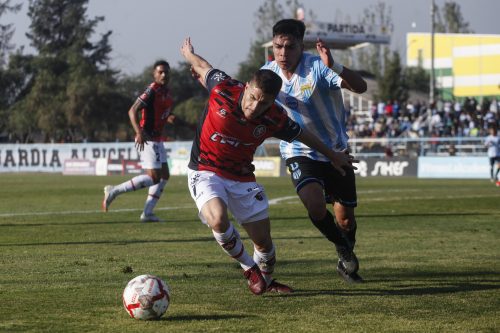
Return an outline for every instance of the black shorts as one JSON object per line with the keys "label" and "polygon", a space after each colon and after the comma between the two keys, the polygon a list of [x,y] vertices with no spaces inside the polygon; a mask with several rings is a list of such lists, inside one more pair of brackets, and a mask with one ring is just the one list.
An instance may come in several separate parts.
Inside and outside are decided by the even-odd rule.
{"label": "black shorts", "polygon": [[492,167],[493,167],[495,163],[499,163],[500,165],[500,157],[496,156],[498,157],[490,157],[489,159],[491,168]]}
{"label": "black shorts", "polygon": [[357,198],[354,169],[345,169],[347,175],[343,176],[328,162],[317,161],[306,157],[294,157],[286,160],[286,164],[291,176],[291,178],[297,192],[305,185],[312,182],[316,182],[322,185],[326,194],[344,206],[353,207],[357,207]]}

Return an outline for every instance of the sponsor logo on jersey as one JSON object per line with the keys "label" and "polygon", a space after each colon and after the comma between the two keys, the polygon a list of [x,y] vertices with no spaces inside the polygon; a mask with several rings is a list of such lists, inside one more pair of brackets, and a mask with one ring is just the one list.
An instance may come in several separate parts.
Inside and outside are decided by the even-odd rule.
{"label": "sponsor logo on jersey", "polygon": [[259,137],[263,135],[266,131],[267,130],[265,126],[263,125],[259,125],[254,129],[253,133],[254,137],[258,138]]}
{"label": "sponsor logo on jersey", "polygon": [[289,171],[291,172],[293,179],[297,180],[299,179],[301,175],[301,171],[297,162],[292,162],[289,167]]}
{"label": "sponsor logo on jersey", "polygon": [[304,93],[304,92],[312,90],[312,87],[310,83],[307,83],[303,85],[300,88],[301,92]]}
{"label": "sponsor logo on jersey", "polygon": [[228,114],[227,110],[226,110],[222,108],[223,109],[220,109],[217,113],[220,117],[225,118],[226,118],[227,114]]}
{"label": "sponsor logo on jersey", "polygon": [[220,82],[224,80],[228,77],[225,73],[221,72],[216,73],[213,77],[213,78],[215,81]]}
{"label": "sponsor logo on jersey", "polygon": [[237,147],[241,145],[249,146],[253,144],[254,143],[243,143],[237,139],[235,138],[229,137],[217,132],[215,132],[210,136],[210,140],[214,142],[217,142],[221,144],[228,144],[234,147]]}

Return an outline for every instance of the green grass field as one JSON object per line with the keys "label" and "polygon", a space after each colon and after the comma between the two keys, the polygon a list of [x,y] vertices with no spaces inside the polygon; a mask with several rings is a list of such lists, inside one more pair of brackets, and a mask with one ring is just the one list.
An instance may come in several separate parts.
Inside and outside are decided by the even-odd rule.
{"label": "green grass field", "polygon": [[[310,223],[287,178],[260,178],[273,202],[270,209],[273,236],[279,255],[274,277],[296,288],[295,294],[254,296],[248,290],[239,268],[216,244],[208,228],[199,222],[196,210],[187,190],[185,177],[172,177],[158,207],[157,213],[166,223],[138,223],[145,196],[145,190],[121,196],[114,202],[109,213],[99,212],[104,184],[116,184],[129,178],[117,176],[104,177],[27,174],[0,174],[0,332],[389,332],[500,332],[500,190],[486,180],[437,180],[358,178],[358,245],[356,251],[361,263],[360,273],[367,281],[362,285],[347,285],[335,274],[336,255],[334,249]],[[165,316],[159,321],[141,322],[130,318],[121,305],[121,292],[131,278],[144,273],[159,275],[170,285],[172,302]],[[247,249],[251,248],[248,239],[244,238]]]}

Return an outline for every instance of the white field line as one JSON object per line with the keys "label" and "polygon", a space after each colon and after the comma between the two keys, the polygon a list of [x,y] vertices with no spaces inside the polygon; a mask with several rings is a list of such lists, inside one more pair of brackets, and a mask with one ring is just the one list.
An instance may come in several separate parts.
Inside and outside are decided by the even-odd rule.
{"label": "white field line", "polygon": [[[104,214],[124,212],[129,212],[140,211],[143,209],[137,208],[128,208],[124,209],[119,209],[111,210],[105,213],[100,210],[91,210],[69,211],[64,211],[42,212],[4,213],[0,214],[0,217],[4,217],[27,216],[33,216],[56,215],[82,214],[100,213]],[[172,207],[160,207],[154,209],[156,210],[172,210],[185,209],[189,208],[190,209],[195,208],[194,204],[192,205],[187,205]]]}
{"label": "white field line", "polygon": [[[397,196],[388,198],[386,197],[371,197],[363,198],[360,203],[364,202],[391,201],[427,200],[438,199],[473,198],[478,198],[491,197],[491,195],[471,195],[457,194],[455,195],[420,196],[413,196],[409,197]],[[59,215],[80,214],[104,213],[100,210],[82,210],[78,211],[69,211],[35,212],[5,213],[0,213],[0,217],[33,216]],[[301,202],[296,194],[291,196],[286,196],[268,200],[270,205],[287,204],[296,204]],[[164,211],[186,209],[196,209],[194,203],[192,204],[167,207],[159,207],[155,210]],[[367,190],[365,191],[359,191],[358,194],[368,194],[394,192],[416,192],[420,190]],[[143,210],[139,208],[126,208],[124,209],[117,209],[111,210],[107,213],[134,212]]]}

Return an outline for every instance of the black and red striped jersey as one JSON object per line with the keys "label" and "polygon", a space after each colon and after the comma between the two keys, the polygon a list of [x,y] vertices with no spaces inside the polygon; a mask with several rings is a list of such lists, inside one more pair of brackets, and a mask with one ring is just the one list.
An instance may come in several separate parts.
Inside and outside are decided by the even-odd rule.
{"label": "black and red striped jersey", "polygon": [[267,111],[256,119],[250,120],[246,119],[241,108],[241,101],[244,90],[244,84],[230,77],[220,70],[212,69],[206,76],[206,86],[209,92],[209,100],[198,125],[191,152],[189,168],[195,170],[206,170],[211,171],[225,178],[240,181],[255,181],[253,161],[254,154],[258,146],[267,138],[272,136],[290,142],[294,140],[301,132],[300,126],[288,117],[284,109],[275,104]]}
{"label": "black and red striped jersey", "polygon": [[167,86],[152,82],[138,98],[142,104],[140,124],[141,129],[154,141],[164,141],[165,138],[162,135],[164,126],[166,125],[167,119],[171,113],[173,102],[170,92]]}

